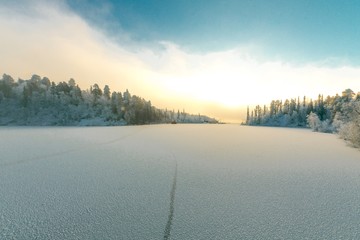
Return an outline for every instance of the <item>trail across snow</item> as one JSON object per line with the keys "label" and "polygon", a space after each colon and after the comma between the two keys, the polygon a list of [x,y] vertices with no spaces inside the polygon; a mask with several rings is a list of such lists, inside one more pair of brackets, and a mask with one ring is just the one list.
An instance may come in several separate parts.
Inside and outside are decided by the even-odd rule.
{"label": "trail across snow", "polygon": [[177,164],[175,161],[175,172],[174,176],[171,190],[170,195],[170,205],[168,219],[165,229],[164,234],[164,239],[168,239],[170,238],[171,230],[172,223],[174,215],[174,207],[176,190],[177,176]]}
{"label": "trail across snow", "polygon": [[348,146],[334,135],[317,133],[302,129],[290,129],[240,126],[236,125],[178,125],[167,125],[116,127],[4,127],[0,128],[0,239],[201,239],[360,239],[360,151]]}

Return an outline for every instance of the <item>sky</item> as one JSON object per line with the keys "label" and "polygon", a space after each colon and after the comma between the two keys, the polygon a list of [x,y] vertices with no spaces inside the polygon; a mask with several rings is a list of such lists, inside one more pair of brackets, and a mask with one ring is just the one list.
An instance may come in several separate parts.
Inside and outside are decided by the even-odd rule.
{"label": "sky", "polygon": [[210,115],[222,121],[240,122],[244,118],[246,105],[266,104],[272,100],[306,96],[315,98],[318,94],[333,95],[349,88],[356,92],[360,90],[360,2],[348,0],[240,0],[136,0],[102,0],[0,0],[0,73],[7,73],[16,78],[28,79],[33,74],[49,77],[53,82],[66,81],[72,77],[84,89],[97,82],[102,88],[106,83],[114,91],[128,91],[151,101],[157,107]]}

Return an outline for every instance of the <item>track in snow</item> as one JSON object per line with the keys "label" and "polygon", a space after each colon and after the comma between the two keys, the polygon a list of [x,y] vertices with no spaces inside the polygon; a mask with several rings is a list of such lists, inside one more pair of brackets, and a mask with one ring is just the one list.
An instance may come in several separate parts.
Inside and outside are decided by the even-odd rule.
{"label": "track in snow", "polygon": [[175,168],[175,172],[173,180],[173,182],[170,195],[170,203],[168,219],[165,229],[164,234],[164,240],[169,239],[170,237],[172,222],[174,214],[174,205],[176,189],[177,177],[177,164],[176,162]]}

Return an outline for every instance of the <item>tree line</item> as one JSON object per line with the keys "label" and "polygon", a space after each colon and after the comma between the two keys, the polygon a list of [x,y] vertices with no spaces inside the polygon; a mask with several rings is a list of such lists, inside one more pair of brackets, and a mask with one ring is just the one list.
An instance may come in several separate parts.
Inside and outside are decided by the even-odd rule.
{"label": "tree line", "polygon": [[351,89],[345,89],[341,95],[337,94],[334,96],[327,96],[325,99],[323,95],[318,95],[317,100],[309,99],[306,97],[301,98],[286,99],[285,101],[279,100],[272,100],[269,106],[265,105],[262,107],[258,104],[252,111],[248,106],[247,111],[246,124],[249,125],[274,126],[293,127],[310,127],[315,131],[333,133],[337,133],[344,139],[349,141],[356,147],[360,147],[360,93],[355,94]]}
{"label": "tree line", "polygon": [[205,122],[216,123],[215,119],[203,115],[186,113],[185,110],[181,111],[162,109],[152,106],[151,102],[135,95],[131,95],[129,91],[121,92],[111,91],[109,86],[105,85],[103,89],[97,84],[93,84],[89,89],[83,90],[77,85],[74,79],[57,83],[51,81],[46,77],[41,77],[35,74],[29,80],[18,79],[16,82],[10,75],[4,74],[0,80],[0,125],[58,125],[62,126],[81,125],[114,125],[164,123],[201,123]]}

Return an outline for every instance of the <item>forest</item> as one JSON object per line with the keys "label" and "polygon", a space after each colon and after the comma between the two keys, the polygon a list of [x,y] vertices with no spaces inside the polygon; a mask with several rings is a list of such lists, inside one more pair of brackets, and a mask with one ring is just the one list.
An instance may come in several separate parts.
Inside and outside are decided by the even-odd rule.
{"label": "forest", "polygon": [[174,110],[160,109],[152,106],[151,102],[135,95],[131,95],[127,89],[124,93],[114,91],[112,92],[107,84],[102,88],[97,84],[93,84],[89,89],[83,90],[76,84],[75,80],[71,78],[68,82],[60,82],[56,84],[46,77],[41,77],[35,74],[29,80],[18,79],[16,82],[10,75],[4,74],[0,80],[0,125],[29,126],[67,126],[110,125],[131,125],[161,123],[217,123],[217,120],[203,115],[186,113],[185,110]]}
{"label": "forest", "polygon": [[248,106],[247,110],[246,125],[272,126],[293,127],[310,127],[314,131],[330,133],[338,133],[340,137],[346,140],[356,147],[360,147],[360,93],[355,94],[351,89],[345,89],[341,95],[323,97],[325,96],[319,94],[316,100],[309,99],[304,96],[301,100],[300,97],[292,99],[287,99],[283,102],[282,100],[272,100],[269,106],[265,105],[262,107],[258,104],[252,111]]}

